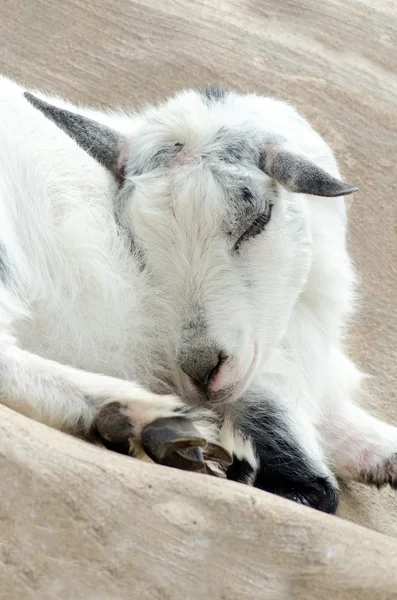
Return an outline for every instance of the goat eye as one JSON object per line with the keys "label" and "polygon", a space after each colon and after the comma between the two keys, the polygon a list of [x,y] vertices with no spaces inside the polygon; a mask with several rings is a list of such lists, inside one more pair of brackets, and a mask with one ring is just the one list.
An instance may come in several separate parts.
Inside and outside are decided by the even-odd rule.
{"label": "goat eye", "polygon": [[264,231],[265,227],[269,223],[271,216],[273,204],[272,206],[270,203],[268,211],[257,216],[246,231],[241,235],[237,241],[234,246],[234,250],[239,250],[240,246],[246,241],[255,237]]}

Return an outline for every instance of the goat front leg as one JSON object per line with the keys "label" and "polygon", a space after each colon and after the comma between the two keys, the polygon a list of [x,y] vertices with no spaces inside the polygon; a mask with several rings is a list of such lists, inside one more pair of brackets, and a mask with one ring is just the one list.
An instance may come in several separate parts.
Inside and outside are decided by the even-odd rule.
{"label": "goat front leg", "polygon": [[250,484],[261,489],[294,501],[328,513],[336,513],[338,501],[338,488],[335,477],[325,463],[316,432],[307,415],[299,411],[295,403],[278,400],[272,393],[263,389],[247,393],[228,409],[221,434],[222,444],[234,455],[234,461],[227,471],[227,478]]}
{"label": "goat front leg", "polygon": [[182,469],[221,475],[223,471],[218,466],[231,463],[230,455],[218,445],[218,430],[211,412],[186,407],[176,396],[163,396],[151,393],[134,383],[83,371],[46,359],[23,350],[9,341],[0,343],[0,402],[34,419],[64,431],[89,438],[99,437],[106,447],[139,458]]}
{"label": "goat front leg", "polygon": [[332,467],[339,477],[344,480],[354,480],[381,487],[387,484],[397,490],[397,428],[381,421],[369,414],[361,408],[349,402],[345,402],[333,407],[329,414],[324,415],[319,427],[322,438],[322,444],[326,452]]}

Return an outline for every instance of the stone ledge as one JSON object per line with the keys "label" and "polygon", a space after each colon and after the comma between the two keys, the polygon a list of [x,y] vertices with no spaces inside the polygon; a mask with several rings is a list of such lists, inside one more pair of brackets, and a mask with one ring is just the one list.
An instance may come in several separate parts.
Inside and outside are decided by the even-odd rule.
{"label": "stone ledge", "polygon": [[325,515],[274,496],[233,483],[144,463],[106,451],[51,429],[0,406],[0,471],[2,495],[0,522],[1,597],[5,599],[76,600],[172,599],[251,600],[267,598],[317,600],[321,598],[370,600],[395,597],[397,586],[397,543],[393,539],[335,517]]}

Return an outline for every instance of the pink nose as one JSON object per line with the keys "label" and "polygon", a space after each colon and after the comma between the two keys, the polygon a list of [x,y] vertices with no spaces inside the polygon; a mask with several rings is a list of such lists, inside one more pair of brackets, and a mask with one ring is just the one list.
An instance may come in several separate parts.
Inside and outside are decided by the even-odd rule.
{"label": "pink nose", "polygon": [[217,381],[219,380],[223,366],[228,357],[224,352],[206,348],[193,351],[189,357],[180,362],[181,369],[188,375],[192,383],[199,389],[205,391],[209,390],[214,391],[217,389]]}

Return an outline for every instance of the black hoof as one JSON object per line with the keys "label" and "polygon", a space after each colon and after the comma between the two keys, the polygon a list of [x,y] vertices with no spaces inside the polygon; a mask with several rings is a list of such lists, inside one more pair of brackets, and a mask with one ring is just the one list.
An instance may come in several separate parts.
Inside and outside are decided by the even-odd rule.
{"label": "black hoof", "polygon": [[230,464],[232,459],[228,452],[217,444],[208,444],[195,427],[191,421],[181,417],[171,417],[158,419],[146,427],[142,433],[142,442],[145,451],[154,462],[179,469],[212,474],[216,475],[216,471],[207,465],[206,461],[213,461],[217,463]]}
{"label": "black hoof", "polygon": [[100,409],[96,417],[94,428],[96,432],[107,449],[120,453],[133,455],[134,446],[132,425],[128,416],[124,410],[124,406],[118,402],[111,402]]}
{"label": "black hoof", "polygon": [[[218,444],[208,443],[196,428],[192,422],[184,417],[170,417],[166,418],[160,418],[145,427],[142,432],[141,444],[145,453],[156,463],[183,470],[206,473],[217,476],[223,476],[222,467],[231,464],[232,458],[228,452]],[[136,441],[130,417],[126,411],[124,405],[118,402],[112,402],[102,407],[97,414],[94,427],[94,432],[108,449],[116,452],[133,456],[135,455]]]}

